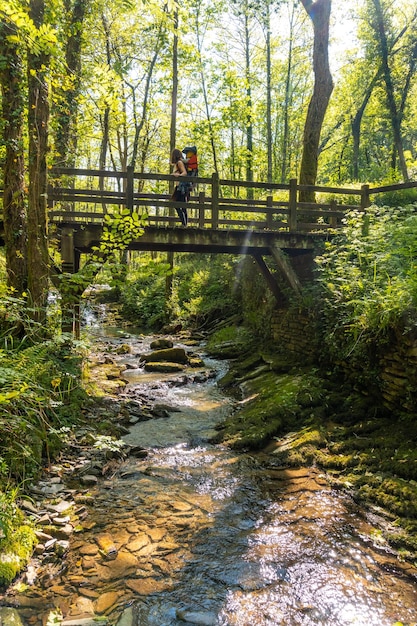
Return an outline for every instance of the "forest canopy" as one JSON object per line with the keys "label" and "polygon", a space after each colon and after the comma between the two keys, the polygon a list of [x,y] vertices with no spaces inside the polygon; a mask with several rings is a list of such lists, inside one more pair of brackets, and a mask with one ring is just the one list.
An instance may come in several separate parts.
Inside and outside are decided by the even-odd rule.
{"label": "forest canopy", "polygon": [[[114,0],[110,2],[87,0],[47,1],[37,19],[32,8],[44,4],[38,0],[31,3],[7,0],[1,8],[2,63],[10,62],[10,53],[19,64],[23,102],[27,112],[31,76],[38,71],[32,64],[36,58],[48,89],[49,116],[48,164],[123,170],[130,164],[138,171],[168,171],[173,87],[173,37],[178,38],[178,82],[175,135],[178,145],[198,144],[202,172],[208,175],[217,170],[225,178],[246,179],[249,170],[257,180],[284,182],[299,175],[306,115],[313,88],[313,27],[303,5],[319,7],[323,0],[315,3],[240,0],[225,4],[211,0],[187,0],[177,5],[173,2]],[[416,167],[416,75],[417,46],[415,6],[403,0],[369,0],[344,6],[334,2],[331,8],[329,58],[334,86],[324,120],[318,151],[320,183],[389,180],[414,176]],[[3,101],[7,77],[2,70]],[[0,159],[6,158],[3,144]]]}

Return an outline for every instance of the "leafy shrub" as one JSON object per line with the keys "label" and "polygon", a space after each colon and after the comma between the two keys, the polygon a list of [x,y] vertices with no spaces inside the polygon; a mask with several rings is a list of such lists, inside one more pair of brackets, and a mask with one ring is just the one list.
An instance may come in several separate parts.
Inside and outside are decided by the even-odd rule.
{"label": "leafy shrub", "polygon": [[86,401],[86,395],[80,384],[80,355],[72,351],[71,344],[62,338],[58,341],[50,341],[23,349],[2,354],[2,368],[0,372],[0,471],[19,481],[36,474],[42,462],[43,457],[51,455],[51,449],[56,443],[56,438],[52,436],[50,427],[76,421],[80,413],[80,407]]}
{"label": "leafy shrub", "polygon": [[206,320],[230,314],[236,309],[236,300],[233,294],[234,288],[233,257],[211,259],[206,255],[197,255],[185,254],[176,256],[176,264],[173,277],[173,294],[170,302],[166,302],[166,281],[171,271],[169,264],[160,260],[142,256],[138,264],[129,270],[129,277],[125,284],[121,286],[121,300],[123,304],[123,313],[129,320],[146,329],[158,329],[170,319],[179,320],[185,324],[201,324]]}
{"label": "leafy shrub", "polygon": [[403,318],[405,312],[417,307],[417,266],[415,262],[417,251],[417,242],[415,235],[417,224],[417,213],[414,206],[392,208],[371,206],[366,213],[355,211],[348,213],[343,233],[326,244],[325,252],[316,259],[319,271],[319,281],[322,291],[320,298],[323,303],[322,319],[325,340],[331,355],[341,358],[354,357],[361,358],[389,339],[390,330]]}

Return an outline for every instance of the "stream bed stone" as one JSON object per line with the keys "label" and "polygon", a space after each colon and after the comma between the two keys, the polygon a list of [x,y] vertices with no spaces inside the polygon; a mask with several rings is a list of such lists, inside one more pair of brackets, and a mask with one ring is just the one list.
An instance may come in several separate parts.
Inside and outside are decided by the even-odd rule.
{"label": "stream bed stone", "polygon": [[[23,504],[36,521],[43,521],[38,536],[40,549],[23,576],[0,599],[18,626],[46,626],[49,619],[66,626],[91,626],[100,622],[112,626],[294,626],[332,625],[391,626],[396,623],[417,624],[417,568],[401,562],[395,553],[377,540],[378,526],[342,491],[333,489],[322,472],[310,467],[282,467],[274,454],[235,452],[210,442],[217,423],[233,410],[233,401],[219,393],[215,377],[224,372],[226,364],[203,358],[205,369],[216,373],[201,380],[174,374],[151,374],[140,368],[104,405],[105,410],[129,424],[130,408],[138,414],[147,409],[148,418],[129,425],[121,452],[109,457],[89,443],[89,433],[80,431],[70,455],[51,466]],[[122,338],[106,344],[116,366],[129,355],[147,351],[151,339]],[[118,341],[130,349],[117,351]],[[91,475],[95,480],[86,485],[84,480]]]}

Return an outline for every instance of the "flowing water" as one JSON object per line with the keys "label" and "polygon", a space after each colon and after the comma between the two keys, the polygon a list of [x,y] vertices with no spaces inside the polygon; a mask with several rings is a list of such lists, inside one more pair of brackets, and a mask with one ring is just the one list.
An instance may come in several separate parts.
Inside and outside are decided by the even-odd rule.
{"label": "flowing water", "polygon": [[[329,625],[391,626],[396,623],[417,624],[417,570],[399,561],[379,539],[379,533],[371,518],[358,508],[348,495],[331,488],[321,473],[313,468],[282,468],[273,455],[238,453],[209,442],[217,424],[233,409],[233,402],[219,391],[215,380],[225,371],[225,364],[205,358],[205,368],[216,372],[216,377],[150,374],[137,367],[136,353],[148,351],[149,337],[124,337],[133,347],[131,357],[120,357],[133,368],[124,372],[129,383],[121,395],[132,400],[146,397],[156,404],[170,407],[169,416],[136,423],[124,437],[125,443],[147,449],[146,458],[130,457],[115,468],[113,475],[94,488],[94,503],[88,505],[88,526],[72,539],[66,567],[49,585],[45,608],[19,610],[28,624],[45,624],[53,606],[61,607],[67,625],[88,624],[88,616],[106,618],[105,623],[123,626],[178,626],[182,625],[261,626]],[[96,548],[98,535],[111,536],[118,556],[108,560]],[[122,340],[106,338],[109,343]]]}

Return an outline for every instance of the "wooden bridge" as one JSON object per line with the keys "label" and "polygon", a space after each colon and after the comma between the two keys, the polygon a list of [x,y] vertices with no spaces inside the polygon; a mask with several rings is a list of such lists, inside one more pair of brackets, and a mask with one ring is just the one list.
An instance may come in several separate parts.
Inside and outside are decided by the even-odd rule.
{"label": "wooden bridge", "polygon": [[[173,184],[178,179],[171,175],[147,173],[135,173],[131,167],[124,172],[83,169],[55,168],[49,171],[48,204],[48,216],[57,240],[63,263],[63,271],[74,272],[79,269],[80,255],[91,252],[100,240],[105,216],[123,208],[147,216],[145,231],[141,237],[130,242],[129,250],[246,254],[252,255],[277,298],[282,300],[282,294],[263,257],[272,257],[288,285],[297,292],[300,288],[296,261],[312,257],[319,243],[340,228],[347,211],[354,209],[367,210],[371,195],[417,186],[417,182],[373,188],[363,184],[359,189],[300,185],[295,178],[287,184],[240,181],[221,179],[215,173],[210,177],[181,177],[194,182],[195,188],[188,204],[189,224],[187,228],[182,227],[174,209],[182,205],[171,200]],[[316,202],[299,202],[299,193],[308,191],[315,193]],[[318,194],[327,199],[323,202],[316,198]]]}
{"label": "wooden bridge", "polygon": [[[171,175],[136,173],[130,168],[125,172],[115,172],[84,169],[55,168],[51,171],[48,192],[49,220],[58,228],[58,236],[64,271],[78,271],[81,254],[90,252],[99,242],[105,215],[125,207],[148,218],[143,236],[131,241],[128,248],[132,250],[214,253],[249,254],[254,257],[269,286],[280,302],[284,297],[264,258],[271,256],[290,289],[300,291],[300,283],[296,259],[311,257],[320,242],[341,225],[347,210],[369,206],[369,194],[366,185],[360,189],[301,186],[295,178],[286,184],[223,180],[215,173],[209,178],[181,177],[194,182],[195,189],[187,205],[189,219],[187,228],[182,227],[174,209],[183,205],[170,200],[175,177]],[[299,191],[311,191],[329,194],[333,199],[323,203],[302,203],[298,201]],[[338,204],[334,198],[338,196],[357,200],[351,204]]]}

